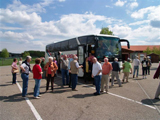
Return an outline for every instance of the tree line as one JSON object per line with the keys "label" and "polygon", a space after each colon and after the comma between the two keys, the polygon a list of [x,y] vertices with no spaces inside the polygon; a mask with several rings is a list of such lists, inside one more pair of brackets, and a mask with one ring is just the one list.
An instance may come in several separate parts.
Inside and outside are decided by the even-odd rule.
{"label": "tree line", "polygon": [[[35,51],[29,50],[31,51],[23,51],[25,52],[21,53],[21,57],[25,57],[24,58],[28,56],[29,55],[33,57],[44,57],[45,56],[45,52],[43,51]],[[7,49],[5,48],[3,49],[2,50],[0,54],[0,57],[3,58],[8,58],[9,57],[9,53]]]}

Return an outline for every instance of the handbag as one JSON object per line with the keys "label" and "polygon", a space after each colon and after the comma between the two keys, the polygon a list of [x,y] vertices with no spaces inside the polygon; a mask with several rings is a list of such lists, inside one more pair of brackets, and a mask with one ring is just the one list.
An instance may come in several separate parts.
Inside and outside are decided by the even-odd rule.
{"label": "handbag", "polygon": [[17,69],[13,69],[13,73],[18,73],[20,71]]}

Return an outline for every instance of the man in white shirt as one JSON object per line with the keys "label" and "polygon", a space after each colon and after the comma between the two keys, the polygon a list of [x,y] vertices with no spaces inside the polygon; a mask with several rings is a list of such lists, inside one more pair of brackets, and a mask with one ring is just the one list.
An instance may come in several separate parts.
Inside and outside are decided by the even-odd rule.
{"label": "man in white shirt", "polygon": [[96,88],[96,93],[95,91],[94,95],[100,95],[100,91],[101,81],[102,71],[102,67],[100,63],[98,62],[96,57],[94,57],[93,60],[92,74],[92,78],[94,78],[94,80]]}
{"label": "man in white shirt", "polygon": [[137,77],[138,78],[139,71],[140,59],[139,61],[138,56],[136,56],[136,57],[133,61],[134,68],[133,77],[134,79],[135,75],[136,70],[137,72],[136,78]]}

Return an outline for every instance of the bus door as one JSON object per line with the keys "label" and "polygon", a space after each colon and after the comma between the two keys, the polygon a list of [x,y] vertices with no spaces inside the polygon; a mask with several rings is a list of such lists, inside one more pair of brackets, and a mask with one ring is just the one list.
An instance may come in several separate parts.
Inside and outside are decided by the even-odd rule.
{"label": "bus door", "polygon": [[[77,55],[79,63],[79,65],[83,65],[84,60],[85,62],[85,58],[86,46],[84,45],[79,45],[77,51]],[[83,71],[80,67],[79,72],[78,76],[80,77],[83,77],[84,75]]]}
{"label": "bus door", "polygon": [[85,60],[85,50],[86,52],[85,48],[86,49],[85,45],[79,45],[77,50],[77,54],[78,60],[80,65],[82,65]]}
{"label": "bus door", "polygon": [[88,45],[88,57],[90,52],[93,56],[97,56],[94,54],[96,54],[95,49],[96,51],[95,47],[96,48],[94,44],[90,44],[92,45]]}

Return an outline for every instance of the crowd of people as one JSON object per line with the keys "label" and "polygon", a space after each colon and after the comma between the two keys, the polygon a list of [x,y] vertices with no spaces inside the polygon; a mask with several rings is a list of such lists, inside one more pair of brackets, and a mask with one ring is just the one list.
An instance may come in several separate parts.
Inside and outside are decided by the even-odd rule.
{"label": "crowd of people", "polygon": [[[114,86],[114,77],[115,79],[115,76],[119,86],[120,88],[124,82],[128,82],[129,76],[132,72],[132,68],[131,61],[128,57],[128,59],[123,65],[122,70],[123,68],[123,77],[122,81],[120,80],[119,75],[121,73],[121,69],[117,58],[114,59],[114,62],[110,63],[108,57],[104,58],[104,62],[103,65],[90,53],[89,52],[89,57],[86,57],[84,63],[83,61],[83,65],[79,65],[78,61],[78,57],[74,54],[70,56],[72,58],[68,59],[66,54],[62,56],[64,57],[61,57],[61,53],[60,51],[59,64],[57,61],[55,57],[50,57],[49,56],[48,61],[45,65],[44,60],[44,58],[36,58],[35,60],[35,64],[31,70],[30,64],[31,58],[31,56],[27,56],[26,60],[22,62],[22,59],[20,59],[19,64],[19,69],[18,71],[17,60],[18,59],[14,58],[11,68],[12,66],[12,73],[13,77],[12,84],[16,84],[16,75],[19,71],[21,73],[21,77],[23,81],[22,96],[22,97],[26,97],[27,93],[28,85],[28,80],[30,72],[34,73],[33,74],[33,77],[35,81],[34,94],[34,98],[39,99],[41,96],[39,91],[40,87],[41,79],[44,78],[46,79],[46,93],[49,89],[49,85],[51,82],[51,87],[52,93],[54,90],[54,79],[57,75],[57,70],[61,68],[62,82],[61,88],[62,87],[66,86],[64,85],[69,85],[73,91],[77,91],[76,86],[78,81],[78,77],[79,69],[82,68],[84,73],[84,80],[85,82],[90,81],[94,78],[94,84],[96,88],[96,93],[95,91],[94,95],[99,95],[102,93],[108,93],[109,87],[109,81],[111,76],[111,86]],[[137,79],[139,76],[139,66],[142,65],[142,71],[143,79],[146,79],[147,74],[149,75],[150,73],[151,61],[149,58],[145,58],[141,63],[137,55],[136,57],[133,61],[133,78],[134,78],[136,74]],[[159,88],[156,93],[155,99],[158,99],[159,93],[160,92]],[[154,77],[154,78],[158,78],[159,76],[158,77]]]}

